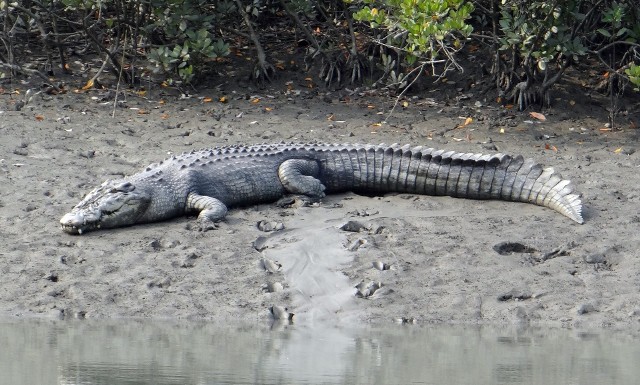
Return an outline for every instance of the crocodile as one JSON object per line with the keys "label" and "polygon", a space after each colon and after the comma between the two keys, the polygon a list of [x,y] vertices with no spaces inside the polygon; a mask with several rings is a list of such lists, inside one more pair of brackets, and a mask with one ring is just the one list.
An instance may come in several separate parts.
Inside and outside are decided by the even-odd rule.
{"label": "crocodile", "polygon": [[394,192],[476,199],[494,199],[529,203],[551,208],[578,223],[583,223],[581,198],[573,190],[573,185],[551,167],[544,167],[531,159],[503,154],[487,155],[438,150],[421,146],[398,145],[299,143],[278,143],[250,145],[231,145],[188,152],[151,165],[139,173],[116,180],[108,180],[87,194],[85,198],[60,219],[62,230],[72,234],[82,234],[89,231],[158,221],[198,212],[198,221],[204,229],[225,217],[229,207],[276,201],[288,195],[301,195],[318,201],[328,193],[350,191],[372,195]]}

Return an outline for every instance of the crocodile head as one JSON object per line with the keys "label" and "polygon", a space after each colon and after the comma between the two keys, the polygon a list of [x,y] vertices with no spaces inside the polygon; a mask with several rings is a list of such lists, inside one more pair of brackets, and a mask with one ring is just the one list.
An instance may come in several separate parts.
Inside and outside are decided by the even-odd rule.
{"label": "crocodile head", "polygon": [[142,189],[136,189],[135,185],[127,181],[116,181],[108,180],[99,187],[90,192],[87,196],[68,213],[63,216],[60,221],[62,230],[71,234],[79,234],[96,229],[118,227],[135,224],[140,217],[144,215],[152,198]]}

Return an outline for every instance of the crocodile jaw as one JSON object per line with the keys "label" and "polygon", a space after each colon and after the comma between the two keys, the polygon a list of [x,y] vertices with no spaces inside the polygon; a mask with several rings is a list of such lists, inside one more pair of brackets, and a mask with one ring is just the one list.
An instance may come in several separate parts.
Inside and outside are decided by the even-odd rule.
{"label": "crocodile jaw", "polygon": [[68,213],[63,216],[60,221],[61,227],[64,232],[81,235],[86,232],[102,228],[120,227],[135,224],[145,213],[151,200],[149,196],[140,190],[136,190],[134,185],[128,182],[120,182],[106,181],[99,187],[90,192],[85,198]]}
{"label": "crocodile jaw", "polygon": [[71,234],[76,234],[80,235],[85,232],[101,228],[100,218],[101,220],[101,214],[98,210],[92,211],[79,209],[81,210],[74,209],[62,217],[60,221],[61,227],[64,232]]}

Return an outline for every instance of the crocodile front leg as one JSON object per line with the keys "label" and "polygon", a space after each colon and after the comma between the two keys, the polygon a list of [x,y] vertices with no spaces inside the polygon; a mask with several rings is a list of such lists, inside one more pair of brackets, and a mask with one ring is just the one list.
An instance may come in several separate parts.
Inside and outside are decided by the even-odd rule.
{"label": "crocodile front leg", "polygon": [[325,187],[318,178],[320,168],[316,161],[305,159],[290,159],[285,161],[279,166],[278,173],[279,178],[286,191],[293,194],[301,194],[313,199],[319,199],[325,196]]}
{"label": "crocodile front leg", "polygon": [[223,219],[226,215],[228,210],[225,204],[221,201],[213,197],[205,196],[193,193],[190,193],[187,197],[186,208],[186,212],[199,211],[198,220],[200,225],[200,229],[204,231],[212,229],[216,227],[215,223]]}

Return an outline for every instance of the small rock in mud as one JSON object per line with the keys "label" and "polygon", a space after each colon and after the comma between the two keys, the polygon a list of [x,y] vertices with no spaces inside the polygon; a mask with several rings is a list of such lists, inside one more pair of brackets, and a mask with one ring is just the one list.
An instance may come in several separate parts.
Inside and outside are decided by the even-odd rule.
{"label": "small rock in mud", "polygon": [[348,221],[348,222],[340,227],[341,230],[349,232],[359,232],[363,230],[367,230],[367,227],[363,224],[357,221]]}
{"label": "small rock in mud", "polygon": [[257,228],[262,231],[265,232],[279,231],[284,229],[284,225],[282,222],[268,221],[262,220],[257,223]]}

